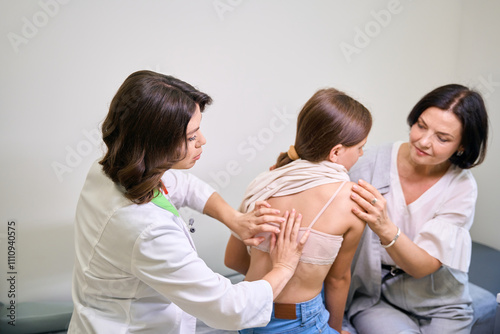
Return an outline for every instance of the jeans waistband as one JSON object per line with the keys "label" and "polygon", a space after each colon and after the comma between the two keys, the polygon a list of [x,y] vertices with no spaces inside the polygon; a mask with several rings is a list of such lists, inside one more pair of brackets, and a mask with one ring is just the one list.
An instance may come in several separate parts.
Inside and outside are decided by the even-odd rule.
{"label": "jeans waistband", "polygon": [[310,300],[305,302],[294,304],[274,303],[273,316],[278,319],[291,319],[305,318],[313,314],[321,311],[323,306],[323,301],[320,293],[317,296]]}

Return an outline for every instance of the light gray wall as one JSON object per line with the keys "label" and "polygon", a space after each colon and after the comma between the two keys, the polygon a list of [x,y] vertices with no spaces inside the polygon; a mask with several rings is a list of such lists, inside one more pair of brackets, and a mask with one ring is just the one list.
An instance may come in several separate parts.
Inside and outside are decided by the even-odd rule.
{"label": "light gray wall", "polygon": [[459,48],[457,54],[457,76],[459,81],[469,85],[482,93],[489,113],[490,121],[490,138],[487,158],[485,163],[472,170],[479,187],[478,201],[476,207],[475,222],[471,230],[472,238],[500,250],[500,232],[498,215],[494,210],[498,202],[498,191],[500,184],[499,178],[500,164],[500,139],[497,132],[500,125],[500,25],[497,19],[500,14],[500,1],[463,1],[462,18],[459,32],[460,36]]}
{"label": "light gray wall", "polygon": [[[215,101],[203,116],[202,129],[208,141],[202,158],[192,172],[214,185],[230,204],[237,207],[247,184],[253,177],[273,163],[278,153],[293,143],[296,115],[307,99],[319,88],[332,86],[345,91],[361,101],[372,111],[375,123],[368,145],[407,139],[406,114],[423,94],[439,85],[456,82],[474,85],[486,95],[492,126],[489,156],[484,165],[474,171],[481,191],[473,239],[500,249],[500,241],[494,208],[500,183],[497,139],[500,76],[499,69],[499,1],[421,1],[399,0],[353,1],[227,0],[185,1],[92,1],[40,0],[30,2],[0,1],[0,72],[0,143],[1,147],[0,210],[2,225],[0,232],[1,274],[7,276],[8,221],[16,222],[16,260],[15,264],[17,301],[36,300],[69,300],[73,259],[73,220],[77,199],[89,166],[102,153],[98,129],[116,89],[132,71],[150,69],[176,76],[209,93]],[[221,263],[228,231],[222,224],[188,210],[182,210],[185,219],[194,218],[197,231],[194,235],[200,254],[212,268],[224,274],[231,272]],[[0,291],[7,291],[7,281],[0,279]],[[7,294],[1,293],[0,302],[8,302]]]}

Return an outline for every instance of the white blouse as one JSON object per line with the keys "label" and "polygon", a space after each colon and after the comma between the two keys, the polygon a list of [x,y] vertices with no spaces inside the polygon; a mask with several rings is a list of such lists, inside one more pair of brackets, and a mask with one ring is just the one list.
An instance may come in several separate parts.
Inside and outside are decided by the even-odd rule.
{"label": "white blouse", "polygon": [[[389,192],[383,196],[387,199],[387,208],[390,219],[416,244],[438,260],[444,265],[467,273],[470,263],[472,242],[469,231],[473,222],[477,192],[477,185],[471,171],[459,168],[453,164],[448,170],[443,177],[417,199],[408,205],[406,204],[399,177],[397,166],[397,155],[402,142],[395,142],[392,150],[390,175],[391,179],[391,186]],[[395,264],[386,251],[381,252],[382,263],[391,265]]]}

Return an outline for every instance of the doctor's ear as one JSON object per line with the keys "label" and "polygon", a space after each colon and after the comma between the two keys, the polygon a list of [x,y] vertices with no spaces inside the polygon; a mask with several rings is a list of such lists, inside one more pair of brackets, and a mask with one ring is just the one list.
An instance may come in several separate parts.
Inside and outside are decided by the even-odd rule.
{"label": "doctor's ear", "polygon": [[329,154],[328,159],[330,161],[334,163],[336,163],[344,148],[345,147],[341,144],[338,144],[332,148]]}

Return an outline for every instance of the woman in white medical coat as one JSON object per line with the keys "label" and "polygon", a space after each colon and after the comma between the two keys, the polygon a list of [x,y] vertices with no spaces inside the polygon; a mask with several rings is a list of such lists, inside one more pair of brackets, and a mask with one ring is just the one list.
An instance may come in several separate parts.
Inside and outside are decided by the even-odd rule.
{"label": "woman in white medical coat", "polygon": [[[103,158],[92,166],[86,180],[77,206],[75,232],[76,259],[73,280],[74,310],[68,333],[195,333],[196,318],[215,328],[234,330],[265,325],[270,319],[273,301],[294,273],[307,235],[298,242],[297,238],[301,216],[285,213],[284,217],[272,216],[277,213],[265,203],[259,203],[257,211],[244,215],[231,208],[212,188],[194,176],[175,170],[191,168],[200,157],[205,140],[200,130],[201,113],[206,105],[211,103],[211,98],[188,84],[175,78],[149,71],[139,71],[130,75],[119,89],[112,102],[102,129],[107,151]],[[251,244],[259,243],[251,236],[270,227],[262,222],[273,220],[283,223],[273,251],[274,269],[261,280],[233,285],[229,280],[211,270],[198,256],[192,238],[176,208],[187,206],[220,220]]]}

